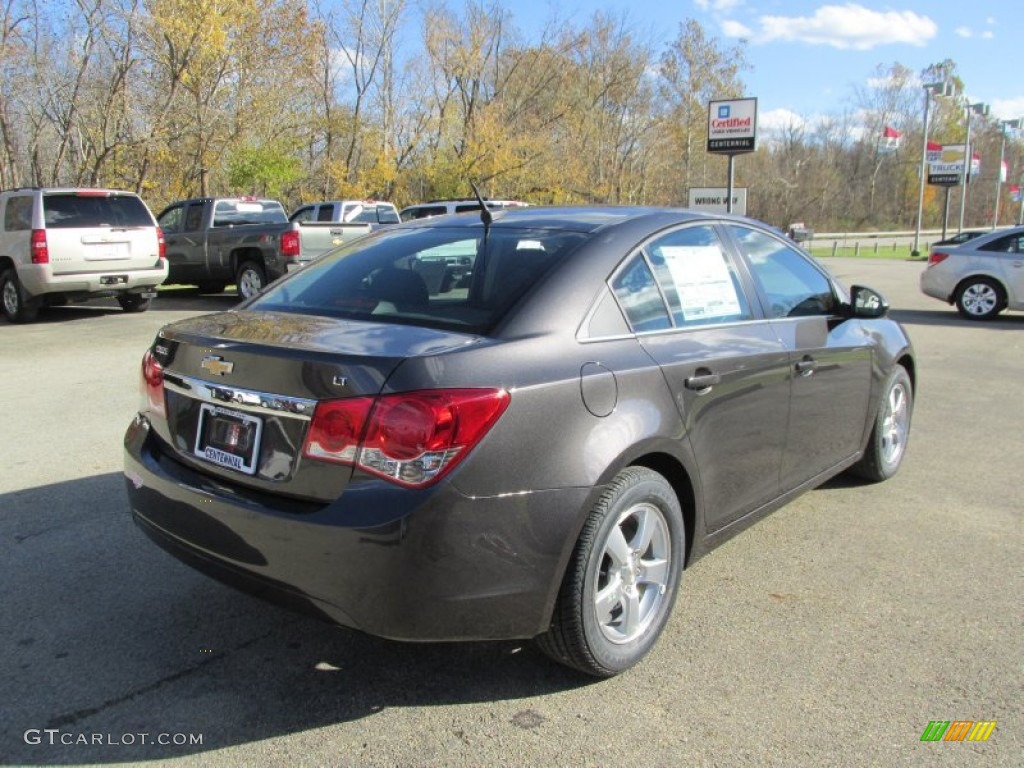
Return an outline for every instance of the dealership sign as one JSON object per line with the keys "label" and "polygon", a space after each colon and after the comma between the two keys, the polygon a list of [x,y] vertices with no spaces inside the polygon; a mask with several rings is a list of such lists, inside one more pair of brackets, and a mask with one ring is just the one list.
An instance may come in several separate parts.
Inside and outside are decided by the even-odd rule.
{"label": "dealership sign", "polygon": [[964,173],[964,161],[966,153],[965,144],[943,145],[940,152],[928,152],[928,173],[927,182],[932,185],[945,186],[954,186],[960,184]]}
{"label": "dealership sign", "polygon": [[[728,213],[728,188],[717,188],[701,187],[689,189],[688,208],[713,213]],[[746,215],[747,201],[747,188],[740,187],[732,189],[732,213],[740,215]]]}
{"label": "dealership sign", "polygon": [[744,99],[709,101],[708,137],[707,151],[711,153],[736,154],[754,151],[756,142],[756,122],[757,98],[745,98]]}

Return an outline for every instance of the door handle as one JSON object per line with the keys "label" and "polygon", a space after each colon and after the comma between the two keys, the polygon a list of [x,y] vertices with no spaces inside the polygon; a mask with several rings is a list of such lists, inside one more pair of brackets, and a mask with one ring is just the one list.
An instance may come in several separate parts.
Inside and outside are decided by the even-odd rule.
{"label": "door handle", "polygon": [[817,366],[816,360],[808,356],[795,363],[795,371],[802,376],[808,376],[813,373]]}
{"label": "door handle", "polygon": [[720,375],[709,372],[688,377],[683,381],[686,388],[700,392],[709,390],[713,386],[720,383],[721,379]]}

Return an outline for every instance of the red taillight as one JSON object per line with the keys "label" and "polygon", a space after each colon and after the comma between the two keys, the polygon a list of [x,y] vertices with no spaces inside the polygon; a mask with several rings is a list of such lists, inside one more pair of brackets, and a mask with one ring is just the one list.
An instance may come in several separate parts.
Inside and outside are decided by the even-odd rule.
{"label": "red taillight", "polygon": [[294,230],[289,230],[282,233],[280,237],[280,251],[283,258],[291,260],[297,260],[300,256],[300,239],[299,232]]}
{"label": "red taillight", "polygon": [[156,231],[158,246],[158,260],[166,260],[166,243],[164,234],[161,229],[157,226]]}
{"label": "red taillight", "polygon": [[929,256],[927,266],[933,266],[938,264],[948,258],[949,254],[943,252],[933,251]]}
{"label": "red taillight", "polygon": [[421,391],[388,395],[377,398],[357,398],[321,402],[317,407],[310,428],[304,452],[307,457],[353,465],[401,485],[422,487],[437,481],[469,453],[506,409],[510,399],[508,391],[493,389],[453,389]]}
{"label": "red taillight", "polygon": [[149,411],[161,416],[166,416],[163,379],[164,369],[154,355],[151,350],[146,350],[142,362],[140,387],[142,391],[144,408]]}
{"label": "red taillight", "polygon": [[49,257],[46,231],[42,229],[34,229],[31,233],[30,245],[31,261],[34,264],[45,264],[49,263]]}

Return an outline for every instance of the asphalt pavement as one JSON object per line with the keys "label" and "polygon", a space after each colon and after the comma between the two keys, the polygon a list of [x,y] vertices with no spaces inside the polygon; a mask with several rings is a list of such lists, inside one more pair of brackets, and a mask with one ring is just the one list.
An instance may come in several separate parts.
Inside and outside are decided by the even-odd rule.
{"label": "asphalt pavement", "polygon": [[[393,643],[329,626],[242,595],[187,568],[153,545],[132,525],[123,487],[121,438],[138,402],[138,370],[142,352],[164,322],[231,306],[234,297],[162,296],[145,315],[127,315],[104,303],[50,309],[35,325],[0,325],[0,758],[3,764],[138,763],[165,758],[179,765],[484,766],[954,766],[1020,766],[1024,761],[1024,506],[1020,486],[1024,438],[1024,314],[1008,314],[989,324],[971,323],[916,289],[921,262],[831,259],[825,263],[847,283],[864,283],[883,291],[913,338],[918,353],[919,385],[909,452],[900,475],[885,484],[869,485],[838,479],[795,500],[687,570],[674,614],[655,651],[636,668],[613,680],[582,679],[520,642],[423,645]],[[987,742],[921,742],[922,733],[933,720],[997,722]]]}

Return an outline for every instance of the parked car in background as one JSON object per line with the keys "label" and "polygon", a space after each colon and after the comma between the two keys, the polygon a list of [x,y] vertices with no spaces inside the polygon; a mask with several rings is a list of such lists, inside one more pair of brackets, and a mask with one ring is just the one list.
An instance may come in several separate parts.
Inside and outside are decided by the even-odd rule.
{"label": "parked car in background", "polygon": [[987,232],[958,245],[933,246],[926,266],[920,277],[920,288],[924,294],[955,305],[962,316],[976,320],[990,320],[1004,310],[1024,310],[1024,226]]}
{"label": "parked car in background", "polygon": [[[669,618],[685,566],[774,508],[847,469],[875,482],[893,476],[904,459],[910,428],[916,366],[910,341],[878,293],[860,286],[847,291],[784,235],[747,219],[666,209],[593,207],[504,209],[490,217],[448,216],[383,229],[339,248],[233,310],[172,323],[161,330],[141,361],[141,409],[124,436],[126,486],[136,522],[154,541],[188,564],[231,583],[372,634],[407,640],[533,638],[552,658],[590,675],[610,676],[629,668],[651,649]],[[458,280],[429,279],[450,266],[459,268]]]}
{"label": "parked car in background", "polygon": [[158,287],[168,275],[163,236],[148,206],[135,193],[104,189],[60,188],[21,188],[0,192],[0,293],[4,316],[11,322],[33,321],[41,307],[102,297],[115,297],[125,312],[141,312],[148,309]]}
{"label": "parked car in background", "polygon": [[306,225],[289,221],[281,202],[250,197],[234,198],[199,198],[175,202],[161,212],[158,219],[166,238],[169,267],[168,284],[196,284],[202,292],[219,293],[230,283],[234,283],[241,298],[254,297],[269,282],[311,261],[332,248],[370,231],[370,224],[346,224]]}
{"label": "parked car in background", "polygon": [[290,215],[289,220],[293,222],[318,222],[370,224],[372,230],[382,226],[400,223],[398,209],[392,203],[371,200],[330,201],[305,204],[299,207]]}
{"label": "parked car in background", "polygon": [[[480,202],[475,199],[466,199],[462,200],[437,200],[405,207],[400,212],[401,221],[408,221],[436,216],[458,213],[477,212],[481,210]],[[531,204],[512,200],[496,200],[484,199],[489,210],[503,210],[509,208],[527,207]]]}
{"label": "parked car in background", "polygon": [[983,235],[989,234],[992,230],[963,230],[955,235],[937,242],[933,244],[933,247],[938,246],[949,246],[960,245]]}

